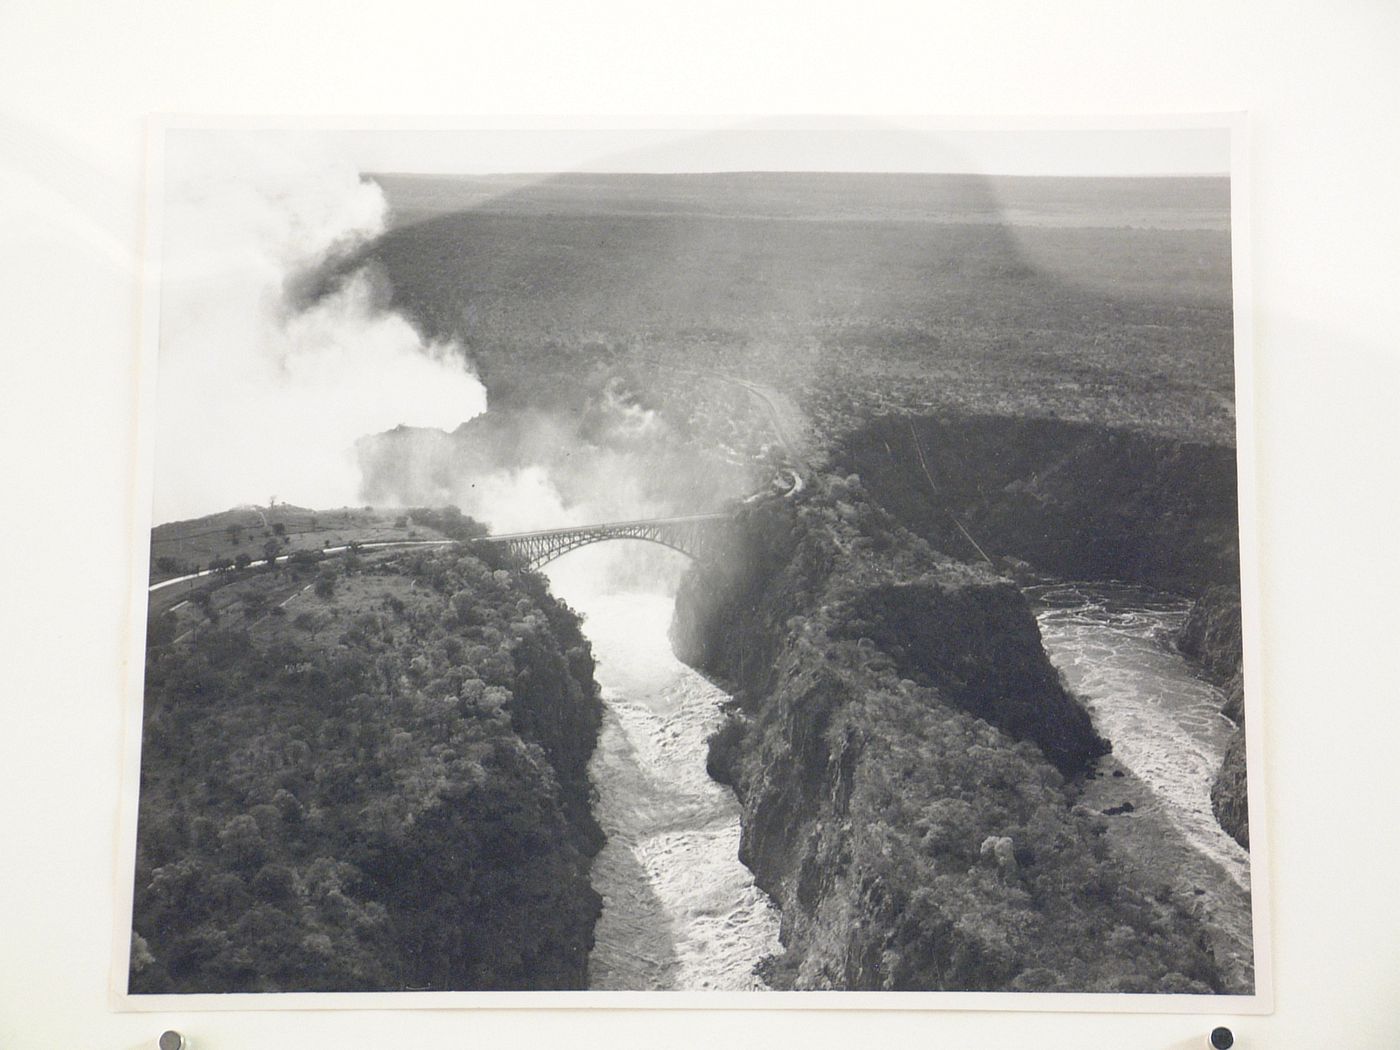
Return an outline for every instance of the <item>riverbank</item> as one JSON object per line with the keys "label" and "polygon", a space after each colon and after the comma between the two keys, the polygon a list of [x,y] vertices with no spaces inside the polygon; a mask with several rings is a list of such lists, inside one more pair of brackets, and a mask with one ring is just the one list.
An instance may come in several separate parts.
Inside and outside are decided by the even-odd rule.
{"label": "riverbank", "polygon": [[1221,826],[1241,845],[1248,848],[1247,775],[1243,725],[1242,642],[1240,628],[1240,550],[1236,454],[1233,444],[1205,442],[1112,426],[1055,419],[948,413],[877,417],[847,434],[833,460],[844,470],[857,471],[875,501],[936,548],[973,561],[991,555],[1064,579],[1128,582],[1189,597],[1199,605],[1178,639],[1181,649],[1227,690],[1223,713],[1240,728],[1213,776],[1214,811]]}
{"label": "riverbank", "polygon": [[1181,651],[1200,663],[1207,675],[1222,686],[1226,699],[1221,712],[1236,725],[1224,757],[1211,787],[1212,808],[1221,826],[1244,848],[1249,849],[1249,816],[1247,783],[1241,593],[1237,586],[1218,586],[1209,589],[1195,604],[1177,636],[1177,644]]}
{"label": "riverbank", "polygon": [[1089,814],[1097,814],[1112,861],[1134,881],[1150,881],[1169,873],[1179,898],[1188,902],[1187,907],[1206,939],[1221,974],[1221,992],[1243,996],[1255,992],[1253,934],[1251,897],[1221,865],[1205,855],[1182,834],[1162,800],[1140,778],[1110,754],[1099,761],[1092,778],[1084,780],[1077,803]]}
{"label": "riverbank", "polygon": [[1127,585],[1058,582],[1028,588],[1048,655],[1089,711],[1097,729],[1115,743],[1114,753],[1101,759],[1082,783],[1079,805],[1102,820],[1105,841],[1122,867],[1143,874],[1170,873],[1179,894],[1191,902],[1202,921],[1229,993],[1253,992],[1251,858],[1214,818],[1210,790],[1215,773],[1227,754],[1233,728],[1220,712],[1223,696],[1176,647],[1176,640],[1198,607],[1178,597]]}

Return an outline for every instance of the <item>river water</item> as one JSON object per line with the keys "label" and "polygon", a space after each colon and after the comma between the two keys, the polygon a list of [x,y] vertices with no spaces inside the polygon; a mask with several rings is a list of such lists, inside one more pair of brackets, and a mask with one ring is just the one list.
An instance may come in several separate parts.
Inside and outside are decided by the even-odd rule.
{"label": "river water", "polygon": [[1249,854],[1224,832],[1212,813],[1209,792],[1234,726],[1219,713],[1224,697],[1220,690],[1199,676],[1193,666],[1173,647],[1172,639],[1190,611],[1189,600],[1123,584],[1052,583],[1026,589],[1037,615],[1046,651],[1080,701],[1087,707],[1099,732],[1113,742],[1113,756],[1138,777],[1162,804],[1162,812],[1193,849],[1218,865],[1240,889],[1249,890]]}
{"label": "river water", "polygon": [[598,591],[595,580],[567,570],[582,567],[590,551],[550,567],[552,589],[584,616],[584,630],[593,647],[606,713],[591,768],[595,814],[608,839],[593,865],[593,886],[605,899],[590,963],[590,987],[595,990],[758,990],[765,987],[752,968],[766,956],[779,951],[779,913],[739,859],[739,806],[731,790],[710,779],[705,768],[708,737],[720,726],[725,693],[674,657],[667,634],[674,605],[673,586]]}

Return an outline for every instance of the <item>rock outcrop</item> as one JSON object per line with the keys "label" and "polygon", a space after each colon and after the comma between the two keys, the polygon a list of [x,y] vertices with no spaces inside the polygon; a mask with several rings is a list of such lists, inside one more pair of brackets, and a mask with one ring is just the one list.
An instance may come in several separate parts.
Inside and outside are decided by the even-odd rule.
{"label": "rock outcrop", "polygon": [[1177,636],[1177,645],[1183,653],[1198,661],[1207,673],[1222,685],[1227,694],[1221,713],[1237,724],[1211,790],[1212,808],[1222,827],[1247,850],[1249,841],[1242,636],[1240,592],[1238,587],[1219,586],[1210,588],[1196,603]]}
{"label": "rock outcrop", "polygon": [[744,506],[736,518],[732,556],[720,565],[691,571],[681,588],[672,635],[678,655],[730,684],[738,708],[712,742],[711,768],[734,788],[742,806],[741,857],[782,908],[784,953],[764,967],[770,984],[801,989],[1151,991],[1218,991],[1221,978],[1191,913],[1166,885],[1134,884],[1107,858],[1100,817],[1075,806],[1079,777],[1106,748],[1079,705],[1063,690],[1040,645],[1034,621],[1016,587],[992,573],[939,555],[870,502],[857,478],[817,483],[799,500],[764,499]]}
{"label": "rock outcrop", "polygon": [[938,547],[974,559],[983,553],[1065,578],[1124,580],[1200,598],[1177,644],[1227,691],[1222,712],[1239,726],[1211,792],[1221,826],[1242,845],[1248,846],[1240,609],[1236,449],[1089,424],[1042,419],[972,416],[920,417],[892,416],[878,419],[848,437],[837,461],[861,473],[873,496],[900,521]]}
{"label": "rock outcrop", "polygon": [[950,518],[950,511],[988,554],[1012,556],[1062,578],[1122,580],[1185,594],[1199,594],[1212,585],[1239,581],[1235,449],[1080,423],[1028,418],[891,416],[878,419],[847,437],[836,461],[861,475],[874,498],[904,524],[938,548],[972,558],[980,556]]}

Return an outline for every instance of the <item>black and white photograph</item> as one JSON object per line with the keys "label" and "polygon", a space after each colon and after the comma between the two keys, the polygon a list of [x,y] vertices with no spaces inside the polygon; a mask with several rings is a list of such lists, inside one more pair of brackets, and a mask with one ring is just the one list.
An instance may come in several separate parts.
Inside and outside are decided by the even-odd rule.
{"label": "black and white photograph", "polygon": [[141,468],[149,503],[134,537],[149,565],[134,637],[126,856],[125,1001],[397,992],[406,1005],[472,1004],[440,993],[701,993],[691,1004],[1139,1009],[1264,1002],[1269,991],[1258,738],[1252,626],[1256,618],[1250,353],[1240,342],[1238,127],[1221,120],[993,125],[850,119],[649,127],[251,126],[174,120],[152,130]]}

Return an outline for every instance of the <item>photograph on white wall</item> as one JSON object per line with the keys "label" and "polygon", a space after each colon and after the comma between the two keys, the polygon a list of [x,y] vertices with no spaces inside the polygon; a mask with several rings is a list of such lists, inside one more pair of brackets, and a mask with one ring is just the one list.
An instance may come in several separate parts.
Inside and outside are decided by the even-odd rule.
{"label": "photograph on white wall", "polygon": [[1180,1009],[1248,1008],[1268,997],[1258,831],[1251,842],[1246,737],[1262,700],[1243,674],[1253,615],[1246,353],[1237,353],[1238,261],[1232,251],[1232,129],[1223,123],[998,128],[875,120],[666,128],[165,126],[154,130],[143,433],[146,455],[133,690],[118,988],[126,1005],[311,1002],[426,1006],[559,1004]]}

